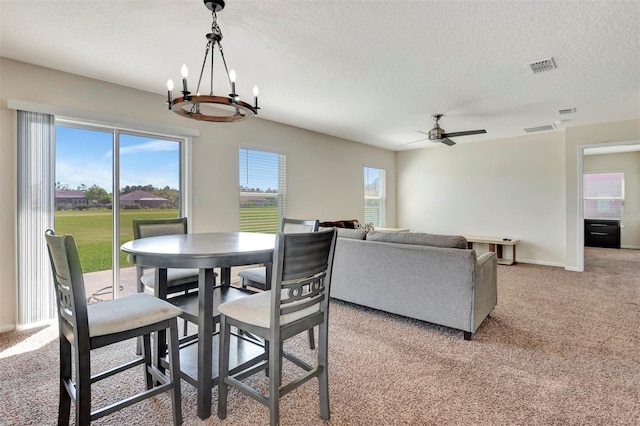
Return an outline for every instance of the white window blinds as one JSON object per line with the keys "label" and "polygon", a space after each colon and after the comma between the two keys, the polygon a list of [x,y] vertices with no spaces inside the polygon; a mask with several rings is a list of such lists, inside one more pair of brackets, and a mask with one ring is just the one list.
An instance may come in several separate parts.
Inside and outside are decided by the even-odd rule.
{"label": "white window blinds", "polygon": [[54,226],[54,213],[55,145],[55,127],[54,116],[31,112],[17,111],[17,149],[18,177],[17,181],[18,193],[17,235],[18,325],[35,323],[55,318],[56,301],[51,269],[44,237],[45,230]]}
{"label": "white window blinds", "polygon": [[274,233],[278,232],[281,221],[285,216],[286,206],[286,155],[278,153],[251,149],[239,148],[240,222],[240,231],[247,232],[259,232]]}
{"label": "white window blinds", "polygon": [[624,202],[624,173],[589,173],[584,175],[584,219],[604,219],[621,220]]}

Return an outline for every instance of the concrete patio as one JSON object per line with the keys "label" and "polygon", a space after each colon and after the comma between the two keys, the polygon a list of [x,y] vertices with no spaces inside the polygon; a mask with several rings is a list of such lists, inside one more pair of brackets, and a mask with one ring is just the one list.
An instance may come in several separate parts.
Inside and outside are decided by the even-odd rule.
{"label": "concrete patio", "polygon": [[[93,303],[112,299],[113,291],[112,287],[113,283],[112,270],[107,270],[95,272],[84,273],[85,290],[88,303]],[[136,267],[120,268],[120,296],[136,293]]]}

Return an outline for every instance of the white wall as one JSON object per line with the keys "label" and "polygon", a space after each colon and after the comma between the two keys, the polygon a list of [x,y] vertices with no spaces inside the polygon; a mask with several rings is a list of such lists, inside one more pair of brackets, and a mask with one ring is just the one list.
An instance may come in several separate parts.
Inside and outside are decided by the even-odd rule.
{"label": "white wall", "polygon": [[[356,219],[363,220],[363,166],[367,164],[386,169],[388,182],[388,226],[394,226],[396,221],[395,172],[395,153],[381,149],[258,119],[252,119],[236,124],[214,123],[202,123],[180,117],[167,111],[164,96],[154,94],[0,58],[0,200],[0,227],[3,231],[0,247],[0,330],[12,329],[15,319],[16,284],[15,271],[15,191],[16,181],[15,158],[15,111],[7,109],[7,99],[15,99],[69,109],[99,116],[108,116],[117,121],[137,121],[154,125],[166,125],[197,129],[201,135],[193,140],[192,170],[193,196],[202,197],[203,206],[191,208],[190,220],[194,231],[237,230],[239,225],[238,176],[238,146],[248,146],[275,149],[288,154],[288,196],[287,215],[291,217],[314,217],[321,220]],[[268,109],[266,98],[263,102],[263,112]]]}
{"label": "white wall", "polygon": [[416,231],[435,233],[519,238],[521,242],[517,247],[518,261],[563,266],[565,261],[565,181],[564,136],[562,130],[513,138],[468,144],[460,143],[452,147],[441,145],[425,149],[400,152],[397,156],[397,176],[398,182],[397,199],[398,225]]}
{"label": "white wall", "polygon": [[585,155],[583,161],[583,173],[596,173],[623,172],[625,181],[625,199],[623,209],[623,215],[621,221],[621,247],[640,249],[640,152],[630,152],[626,153],[617,153],[597,155]]}

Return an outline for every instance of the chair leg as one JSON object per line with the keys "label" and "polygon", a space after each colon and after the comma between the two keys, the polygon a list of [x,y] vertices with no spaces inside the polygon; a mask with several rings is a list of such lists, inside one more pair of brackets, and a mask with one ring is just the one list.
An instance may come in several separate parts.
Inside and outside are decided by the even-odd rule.
{"label": "chair leg", "polygon": [[270,425],[274,426],[279,424],[279,401],[280,395],[279,391],[282,377],[282,358],[281,354],[282,346],[282,342],[276,341],[274,339],[269,342],[269,368],[270,372],[269,381],[269,401]]}
{"label": "chair leg", "polygon": [[219,352],[219,365],[218,370],[219,374],[218,383],[218,407],[217,414],[219,419],[225,419],[227,415],[227,406],[228,386],[225,381],[228,375],[229,365],[230,335],[230,326],[227,322],[225,315],[220,315]]}
{"label": "chair leg", "polygon": [[71,380],[72,372],[72,360],[71,345],[61,333],[59,340],[60,345],[59,349],[60,361],[59,402],[58,413],[58,425],[68,425],[70,420],[71,397],[68,392],[65,385],[66,382]]}
{"label": "chair leg", "polygon": [[[143,344],[142,340],[142,336],[138,336],[136,340],[136,355],[142,355],[142,348]],[[140,279],[140,275],[138,275],[137,282],[138,280],[137,289],[137,293],[144,293],[144,284],[141,283]]]}
{"label": "chair leg", "polygon": [[329,396],[328,379],[328,350],[327,327],[326,321],[325,323],[321,324],[319,328],[318,351],[318,365],[322,370],[318,377],[320,409],[320,415],[323,420],[330,420]]}
{"label": "chair leg", "polygon": [[153,387],[153,377],[150,371],[150,366],[152,365],[151,350],[151,341],[150,336],[148,333],[147,335],[141,336],[143,340],[143,348],[145,364],[145,377],[147,391]]}
{"label": "chair leg", "polygon": [[314,348],[315,350],[315,344],[314,329],[312,328],[311,327],[308,331],[308,340],[309,348],[313,350]]}
{"label": "chair leg", "polygon": [[170,359],[169,372],[173,387],[172,390],[172,404],[174,425],[178,425],[182,424],[181,386],[179,352],[177,320],[178,319],[174,318],[170,321],[169,334],[170,332],[169,343]]}
{"label": "chair leg", "polygon": [[90,358],[90,351],[87,344],[86,351],[79,347],[76,353],[76,425],[89,425],[91,417],[91,381]]}

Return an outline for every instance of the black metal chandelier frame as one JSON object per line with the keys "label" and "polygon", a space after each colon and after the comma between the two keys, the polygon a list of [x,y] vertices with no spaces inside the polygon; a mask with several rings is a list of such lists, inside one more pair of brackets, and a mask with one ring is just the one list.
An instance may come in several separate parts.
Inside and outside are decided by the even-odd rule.
{"label": "black metal chandelier frame", "polygon": [[[183,88],[181,97],[172,99],[173,82],[170,78],[167,84],[168,92],[168,108],[175,113],[184,117],[197,120],[213,122],[236,122],[258,114],[258,87],[254,86],[254,105],[250,104],[241,100],[235,90],[235,71],[228,69],[221,41],[223,37],[217,21],[217,12],[221,11],[225,5],[224,0],[204,0],[204,4],[212,13],[211,33],[206,34],[207,41],[204,58],[201,69],[196,90],[196,95],[192,95],[188,88],[187,78],[188,70],[183,64],[182,77]],[[231,93],[227,96],[218,96],[213,94],[214,82],[214,59],[216,47],[221,57],[225,72],[231,88]],[[200,95],[200,89],[208,58],[210,62],[210,95]],[[213,113],[211,108],[203,109],[203,105],[217,106]],[[226,115],[221,112],[230,111]]]}

